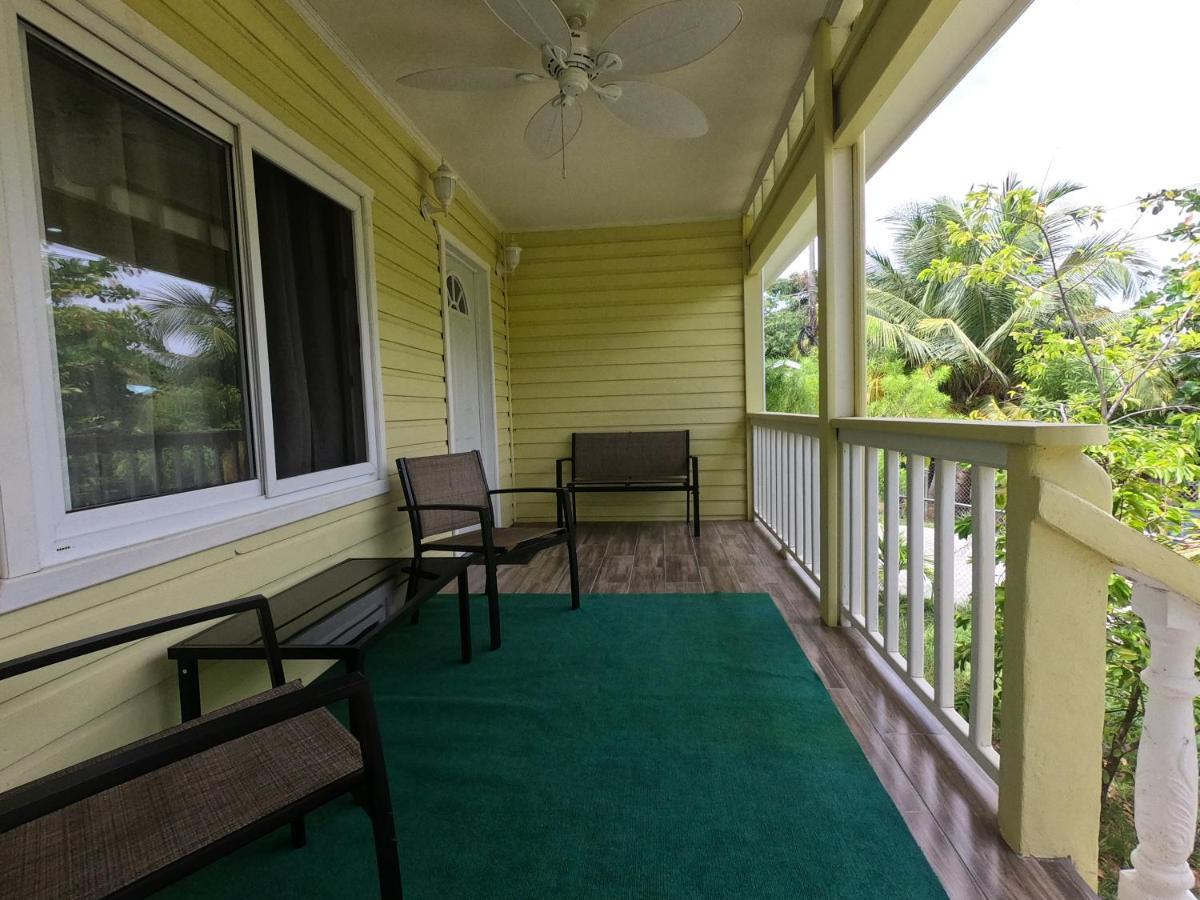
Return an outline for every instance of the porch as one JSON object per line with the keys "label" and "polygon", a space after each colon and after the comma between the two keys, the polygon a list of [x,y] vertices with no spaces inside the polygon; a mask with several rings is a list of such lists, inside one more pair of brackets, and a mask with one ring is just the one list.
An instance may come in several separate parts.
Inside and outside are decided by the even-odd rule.
{"label": "porch", "polygon": [[[1138,774],[1140,851],[1122,876],[1124,900],[1190,900],[1197,786],[1193,665],[1200,638],[1200,569],[1111,517],[1111,484],[1084,451],[1108,439],[1104,426],[883,419],[866,416],[865,194],[868,177],[1027,5],[1019,0],[758,0],[713,70],[678,75],[677,85],[710,102],[717,140],[672,144],[610,131],[563,147],[550,159],[527,159],[508,126],[520,100],[418,94],[395,81],[440,63],[444,47],[506,59],[533,52],[514,35],[491,36],[487,4],[366,3],[355,18],[332,0],[0,0],[1,74],[0,417],[12,427],[0,450],[0,661],[217,600],[278,593],[348,558],[411,556],[394,460],[478,448],[494,487],[550,486],[574,432],[688,429],[704,490],[702,536],[688,534],[679,495],[582,496],[578,538],[585,607],[607,595],[769,594],[881,784],[950,898],[1089,897],[1097,883],[1108,578],[1127,577],[1152,645],[1145,741]],[[224,374],[234,421],[145,431],[146,407],[168,392],[114,364],[111,379],[136,428],[85,409],[77,432],[64,398],[88,393],[89,377],[73,384],[48,306],[89,315],[130,304],[142,285],[118,282],[123,266],[207,283],[237,348]],[[0,790],[7,790],[178,722],[180,710],[164,637],[0,683]],[[118,175],[99,185],[86,141],[37,139],[69,119],[32,89],[83,77],[207,147],[212,198],[179,200],[159,174],[135,197]],[[337,328],[293,296],[285,314],[345,340],[340,372],[278,389],[301,342],[276,346],[269,279],[304,284],[270,257],[288,199],[327,214],[342,298]],[[765,412],[762,319],[763,288],[815,239],[819,248],[820,405],[817,416]],[[558,549],[500,572],[506,595],[564,593],[568,573]],[[267,686],[238,665],[217,664],[204,674],[208,710]],[[100,285],[55,282],[53,249],[66,243],[77,260],[119,263]],[[519,494],[496,503],[497,522],[522,525],[553,520],[555,501]],[[109,246],[110,222],[171,233],[134,251]],[[68,242],[54,204],[104,213]],[[329,666],[296,661],[286,674],[313,683]],[[649,4],[612,0],[611,26]],[[295,459],[295,421],[312,450]]]}

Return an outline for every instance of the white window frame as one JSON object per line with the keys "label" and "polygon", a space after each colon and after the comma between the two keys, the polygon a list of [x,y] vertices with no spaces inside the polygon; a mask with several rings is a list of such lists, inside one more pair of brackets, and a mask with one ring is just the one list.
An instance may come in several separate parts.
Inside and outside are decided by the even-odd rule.
{"label": "white window frame", "polygon": [[[0,463],[0,613],[386,493],[389,489],[374,277],[370,188],[293,132],[117,0],[0,0],[0,120],[6,123],[0,139],[0,272],[7,267],[12,277],[0,276]],[[27,27],[44,34],[231,146],[241,307],[244,325],[250,436],[255,449],[255,480],[67,513],[63,473],[64,447],[41,243],[40,187],[37,176],[25,46]],[[286,479],[276,478],[252,163],[256,153],[307,183],[352,212],[368,461],[363,463]]]}

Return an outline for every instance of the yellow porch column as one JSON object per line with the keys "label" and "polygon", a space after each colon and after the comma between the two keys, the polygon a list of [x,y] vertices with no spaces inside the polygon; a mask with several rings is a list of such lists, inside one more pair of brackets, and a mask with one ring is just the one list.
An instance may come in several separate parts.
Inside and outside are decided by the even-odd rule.
{"label": "yellow porch column", "polygon": [[1038,519],[1038,480],[1054,483],[1103,509],[1111,509],[1111,483],[1103,470],[1075,447],[1014,446],[1009,450],[1004,658],[998,822],[1005,840],[1019,853],[1040,857],[1068,857],[1094,887],[1097,879],[1105,671],[1106,595],[1111,564],[1099,554]]}
{"label": "yellow porch column", "polygon": [[865,414],[865,340],[860,335],[859,321],[865,321],[858,309],[863,305],[865,264],[863,199],[865,191],[865,174],[861,143],[835,144],[835,114],[833,72],[833,27],[824,19],[817,29],[814,54],[815,112],[814,140],[819,156],[816,181],[819,267],[820,448],[821,508],[820,512],[821,612],[824,623],[837,626],[841,590],[840,561],[844,524],[840,519],[840,465],[835,418]]}

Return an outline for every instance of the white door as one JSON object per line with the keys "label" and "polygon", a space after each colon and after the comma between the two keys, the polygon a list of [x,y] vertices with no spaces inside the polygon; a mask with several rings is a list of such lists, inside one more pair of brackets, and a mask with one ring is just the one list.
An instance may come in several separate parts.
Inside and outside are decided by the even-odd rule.
{"label": "white door", "polygon": [[446,249],[445,313],[449,384],[450,452],[481,451],[488,478],[494,487],[497,483],[496,437],[490,315],[486,275],[483,269],[451,247]]}

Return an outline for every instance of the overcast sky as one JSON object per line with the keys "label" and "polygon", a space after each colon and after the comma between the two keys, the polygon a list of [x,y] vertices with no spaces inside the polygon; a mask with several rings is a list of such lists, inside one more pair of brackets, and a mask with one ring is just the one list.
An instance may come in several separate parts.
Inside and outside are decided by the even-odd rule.
{"label": "overcast sky", "polygon": [[1077,195],[1080,204],[1105,206],[1109,227],[1132,228],[1146,237],[1145,250],[1162,263],[1172,256],[1172,248],[1151,237],[1164,229],[1162,220],[1139,215],[1135,198],[1160,188],[1192,186],[1200,182],[1200,109],[1197,104],[1195,42],[1200,33],[1200,0],[1035,0],[1030,8],[867,184],[868,245],[887,251],[892,246],[888,226],[878,220],[909,201],[943,195],[961,198],[974,183],[1000,183],[1010,170],[1035,187],[1054,180],[1072,180],[1088,186]]}

